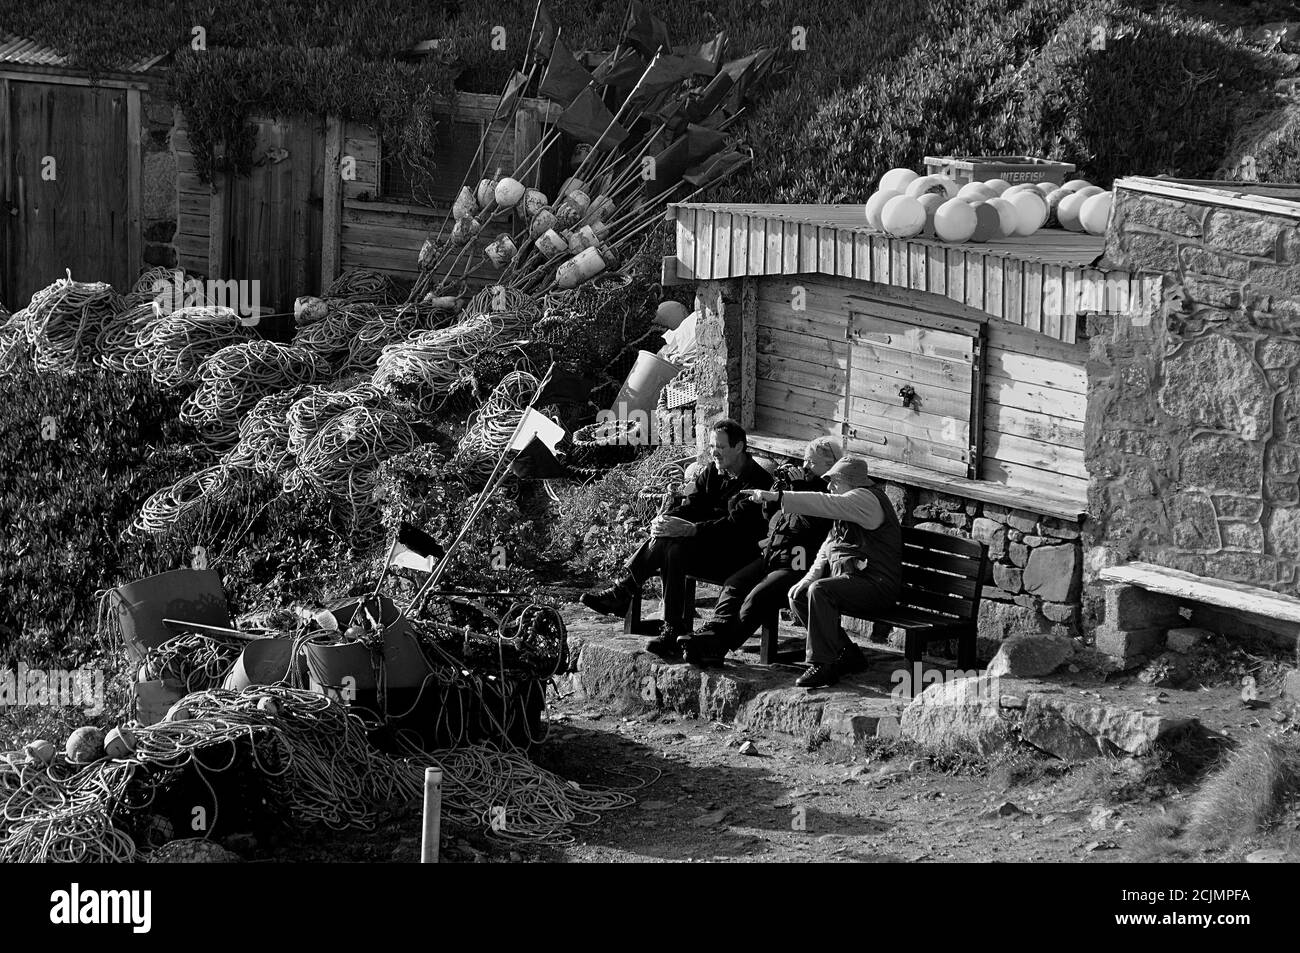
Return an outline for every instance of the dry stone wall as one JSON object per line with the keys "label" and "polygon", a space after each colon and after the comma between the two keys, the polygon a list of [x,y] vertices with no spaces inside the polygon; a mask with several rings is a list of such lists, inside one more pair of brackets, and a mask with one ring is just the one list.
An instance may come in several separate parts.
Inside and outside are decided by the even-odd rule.
{"label": "dry stone wall", "polygon": [[[1090,475],[1087,577],[1107,565],[1138,559],[1210,577],[1240,581],[1287,594],[1300,594],[1300,219],[1119,189],[1106,245],[1106,264],[1113,268],[1162,273],[1164,302],[1159,316],[1143,326],[1124,316],[1089,315],[1088,405],[1085,450]],[[1099,608],[1089,600],[1089,615]]]}

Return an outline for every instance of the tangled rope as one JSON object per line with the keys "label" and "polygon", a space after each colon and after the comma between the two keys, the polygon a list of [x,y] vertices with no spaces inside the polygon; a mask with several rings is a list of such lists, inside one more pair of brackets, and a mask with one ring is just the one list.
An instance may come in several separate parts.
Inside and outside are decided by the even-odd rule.
{"label": "tangled rope", "polygon": [[179,520],[209,505],[232,504],[236,502],[239,486],[232,467],[220,463],[184,476],[172,484],[157,491],[146,500],[131,527],[132,533],[164,534]]}
{"label": "tangled rope", "polygon": [[[149,354],[138,349],[137,342],[141,334],[147,334],[148,325],[156,319],[155,310],[151,301],[135,303],[115,316],[103,326],[96,341],[94,362],[99,366],[122,373],[149,372]],[[129,301],[135,296],[128,296]]]}
{"label": "tangled rope", "polygon": [[105,326],[111,322],[114,316],[126,309],[127,303],[111,286],[103,282],[87,283],[74,281],[69,270],[66,279],[61,279],[34,294],[28,306],[14,317],[21,316],[27,340],[32,347],[35,366],[39,370],[71,369],[94,358],[96,352],[94,346]]}
{"label": "tangled rope", "polygon": [[292,469],[294,462],[289,443],[290,437],[289,409],[313,389],[311,385],[300,385],[291,389],[268,395],[260,399],[239,423],[239,441],[221,460],[231,467],[247,467],[265,476],[280,477]]}
{"label": "tangled rope", "polygon": [[222,637],[192,632],[175,636],[148,650],[139,672],[141,681],[172,679],[181,682],[187,693],[206,690],[220,685],[241,654],[246,642],[233,637]]}
{"label": "tangled rope", "polygon": [[165,387],[175,387],[196,382],[203,363],[225,347],[250,341],[254,335],[243,326],[236,312],[228,308],[217,306],[183,308],[146,324],[136,337],[135,349],[141,358],[125,361],[129,369],[138,369],[145,364],[155,383]]}
{"label": "tangled rope", "polygon": [[389,345],[400,341],[417,332],[445,327],[456,315],[452,310],[434,308],[424,303],[377,307],[373,318],[361,326],[349,344],[347,357],[339,373],[360,372],[373,373],[383,349]]}
{"label": "tangled rope", "polygon": [[378,406],[384,397],[383,392],[367,381],[347,389],[331,389],[320,386],[308,386],[303,394],[293,401],[286,412],[286,422],[288,426],[288,451],[296,456],[301,453],[324,424],[345,410],[359,406]]}
{"label": "tangled rope", "polygon": [[199,368],[200,387],[182,404],[180,419],[196,427],[202,439],[216,445],[232,442],[238,437],[240,421],[263,397],[298,384],[311,383],[328,374],[328,369],[316,354],[303,348],[259,340],[226,346],[206,360]]}
{"label": "tangled rope", "polygon": [[507,375],[493,390],[474,418],[458,446],[458,458],[465,473],[473,473],[484,478],[490,475],[496,459],[506,448],[539,386],[539,380],[531,374],[523,371],[516,371]]}
{"label": "tangled rope", "polygon": [[369,302],[379,304],[398,304],[402,299],[395,284],[389,275],[367,269],[353,269],[340,274],[324,291],[322,297],[343,299],[354,302]]}
{"label": "tangled rope", "polygon": [[27,340],[24,322],[20,312],[14,315],[0,315],[4,319],[0,324],[0,374],[9,374],[30,352],[30,346]]}
{"label": "tangled rope", "polygon": [[298,454],[298,467],[286,482],[286,489],[291,490],[303,482],[332,500],[349,504],[355,518],[359,510],[373,500],[377,480],[375,471],[384,460],[413,449],[419,442],[410,425],[395,412],[361,405],[343,411],[326,422]]}

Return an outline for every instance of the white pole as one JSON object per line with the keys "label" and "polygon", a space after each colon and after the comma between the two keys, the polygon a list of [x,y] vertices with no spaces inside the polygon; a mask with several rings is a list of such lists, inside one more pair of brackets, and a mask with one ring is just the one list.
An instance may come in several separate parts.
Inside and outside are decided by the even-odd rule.
{"label": "white pole", "polygon": [[425,773],[424,796],[423,833],[421,863],[437,863],[439,853],[442,769],[429,767]]}

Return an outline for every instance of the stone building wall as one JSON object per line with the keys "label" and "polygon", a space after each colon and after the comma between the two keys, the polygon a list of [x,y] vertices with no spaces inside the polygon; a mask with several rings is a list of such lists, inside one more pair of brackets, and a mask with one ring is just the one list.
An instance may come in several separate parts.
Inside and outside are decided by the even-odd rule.
{"label": "stone building wall", "polygon": [[[1106,265],[1121,269],[1164,273],[1161,315],[1144,326],[1120,315],[1090,315],[1086,451],[1090,476],[1087,577],[1106,566],[1136,559],[1215,578],[1240,581],[1291,595],[1300,594],[1300,219],[1174,199],[1118,188],[1106,248]],[[1089,618],[1097,608],[1091,596],[1085,608]]]}
{"label": "stone building wall", "polygon": [[141,227],[143,234],[142,253],[144,266],[176,267],[179,254],[174,243],[178,225],[177,161],[172,150],[171,136],[175,123],[174,103],[160,84],[142,92],[141,115],[142,128],[141,137],[142,156],[141,167]]}

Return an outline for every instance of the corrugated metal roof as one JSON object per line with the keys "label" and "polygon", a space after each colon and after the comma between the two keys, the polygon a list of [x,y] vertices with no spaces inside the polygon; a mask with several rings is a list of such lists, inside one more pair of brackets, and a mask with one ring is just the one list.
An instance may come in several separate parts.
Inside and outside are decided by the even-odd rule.
{"label": "corrugated metal roof", "polygon": [[[0,65],[7,64],[30,66],[48,66],[69,68],[67,57],[50,47],[41,44],[33,40],[8,34],[0,34]],[[166,52],[148,56],[115,71],[117,72],[144,73],[164,57]]]}

